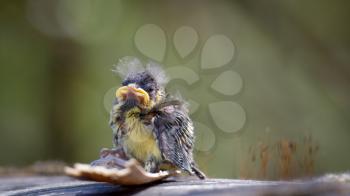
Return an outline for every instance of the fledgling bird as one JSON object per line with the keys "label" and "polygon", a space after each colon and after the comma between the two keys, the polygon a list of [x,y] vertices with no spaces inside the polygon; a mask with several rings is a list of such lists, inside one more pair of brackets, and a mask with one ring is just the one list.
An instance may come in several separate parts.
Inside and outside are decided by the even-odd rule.
{"label": "fledgling bird", "polygon": [[120,75],[123,79],[122,86],[117,89],[115,99],[112,107],[110,119],[110,125],[113,131],[114,140],[113,141],[116,148],[122,148],[128,158],[134,158],[140,162],[148,172],[157,172],[162,164],[169,164],[201,179],[205,179],[205,175],[197,167],[193,159],[194,133],[193,123],[189,117],[187,108],[181,99],[172,97],[166,93],[165,86],[168,81],[165,73],[159,65],[151,62],[144,66],[136,57],[123,57],[118,63],[114,71]]}

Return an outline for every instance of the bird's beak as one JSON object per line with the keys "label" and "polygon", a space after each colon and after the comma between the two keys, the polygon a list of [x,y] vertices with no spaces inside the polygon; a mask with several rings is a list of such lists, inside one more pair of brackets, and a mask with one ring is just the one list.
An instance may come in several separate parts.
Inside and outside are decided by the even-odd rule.
{"label": "bird's beak", "polygon": [[123,100],[124,101],[128,99],[136,99],[141,105],[148,106],[150,101],[150,100],[149,96],[147,92],[140,88],[137,88],[133,86],[123,86],[119,88],[118,88],[116,92],[116,96],[119,100]]}

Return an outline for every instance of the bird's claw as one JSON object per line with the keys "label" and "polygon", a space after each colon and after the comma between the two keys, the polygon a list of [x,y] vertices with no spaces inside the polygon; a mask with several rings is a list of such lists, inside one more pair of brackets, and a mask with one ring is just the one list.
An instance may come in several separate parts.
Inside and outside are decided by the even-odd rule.
{"label": "bird's claw", "polygon": [[126,167],[126,163],[127,159],[123,150],[119,148],[107,149],[109,148],[102,148],[100,152],[100,158],[90,163],[91,166],[103,166],[107,168],[116,168],[121,169]]}
{"label": "bird's claw", "polygon": [[100,158],[104,158],[108,156],[112,156],[117,157],[123,159],[128,159],[122,148],[114,148],[110,149],[106,148],[102,148],[100,152]]}

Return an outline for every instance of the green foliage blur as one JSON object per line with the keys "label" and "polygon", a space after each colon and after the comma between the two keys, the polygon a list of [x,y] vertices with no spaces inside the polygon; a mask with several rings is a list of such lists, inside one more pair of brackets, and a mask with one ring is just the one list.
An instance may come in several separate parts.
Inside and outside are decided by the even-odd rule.
{"label": "green foliage blur", "polygon": [[[208,125],[215,135],[214,146],[206,151],[196,150],[196,158],[201,168],[212,177],[236,178],[240,177],[268,179],[283,175],[294,177],[309,175],[302,172],[308,166],[312,167],[311,175],[348,170],[350,165],[349,151],[350,147],[350,11],[350,2],[341,0],[329,1],[280,1],[276,0],[260,1],[181,1],[63,0],[54,1],[38,0],[19,1],[1,0],[0,8],[0,166],[21,166],[31,164],[38,160],[62,160],[68,163],[79,162],[89,162],[97,158],[101,147],[112,147],[112,132],[108,125],[109,115],[106,100],[111,100],[113,95],[109,91],[119,85],[120,79],[110,71],[122,56],[136,56],[144,60],[149,59],[136,48],[134,37],[138,29],[145,24],[156,24],[166,33],[167,47],[163,63],[166,68],[176,65],[186,65],[201,76],[200,85],[188,86],[180,81],[171,83],[171,89],[177,89],[186,97],[195,98],[201,107],[192,117],[198,122],[212,122],[206,107],[210,102],[224,100],[239,103],[245,110],[247,119],[243,128],[237,133],[222,132],[214,123]],[[216,34],[224,34],[232,40],[236,48],[235,56],[229,66],[240,74],[244,82],[242,91],[232,97],[222,96],[210,91],[210,84],[226,67],[205,71],[199,69],[202,46],[209,37]],[[179,57],[172,43],[174,32],[181,26],[192,26],[198,33],[199,43],[191,54],[183,59]],[[305,158],[303,152],[311,149],[316,152]],[[290,153],[295,153],[291,159],[284,159]],[[196,138],[207,143],[205,136]],[[312,141],[304,143],[312,134]],[[285,149],[286,140],[291,148]],[[292,164],[286,171],[284,165]],[[274,164],[282,170],[275,170]],[[315,146],[307,148],[308,144]]]}

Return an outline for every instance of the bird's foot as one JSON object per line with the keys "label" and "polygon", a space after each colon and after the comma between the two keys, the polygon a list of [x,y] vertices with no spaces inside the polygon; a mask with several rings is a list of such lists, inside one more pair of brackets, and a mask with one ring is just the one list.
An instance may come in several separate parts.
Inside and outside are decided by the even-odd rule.
{"label": "bird's foot", "polygon": [[125,155],[124,151],[120,148],[112,148],[114,149],[103,148],[100,152],[100,157],[99,159],[92,162],[91,163],[90,165],[93,166],[102,166],[108,168],[116,168],[121,169],[126,167],[126,161],[128,160]]}
{"label": "bird's foot", "polygon": [[127,160],[128,159],[123,149],[124,148],[114,148],[110,149],[106,148],[102,148],[104,149],[101,149],[100,154],[100,158],[104,158],[108,156],[112,156]]}
{"label": "bird's foot", "polygon": [[144,164],[144,168],[147,172],[154,173],[155,173],[159,171],[159,165],[157,161],[156,161],[154,157],[150,157],[147,161],[146,160]]}

